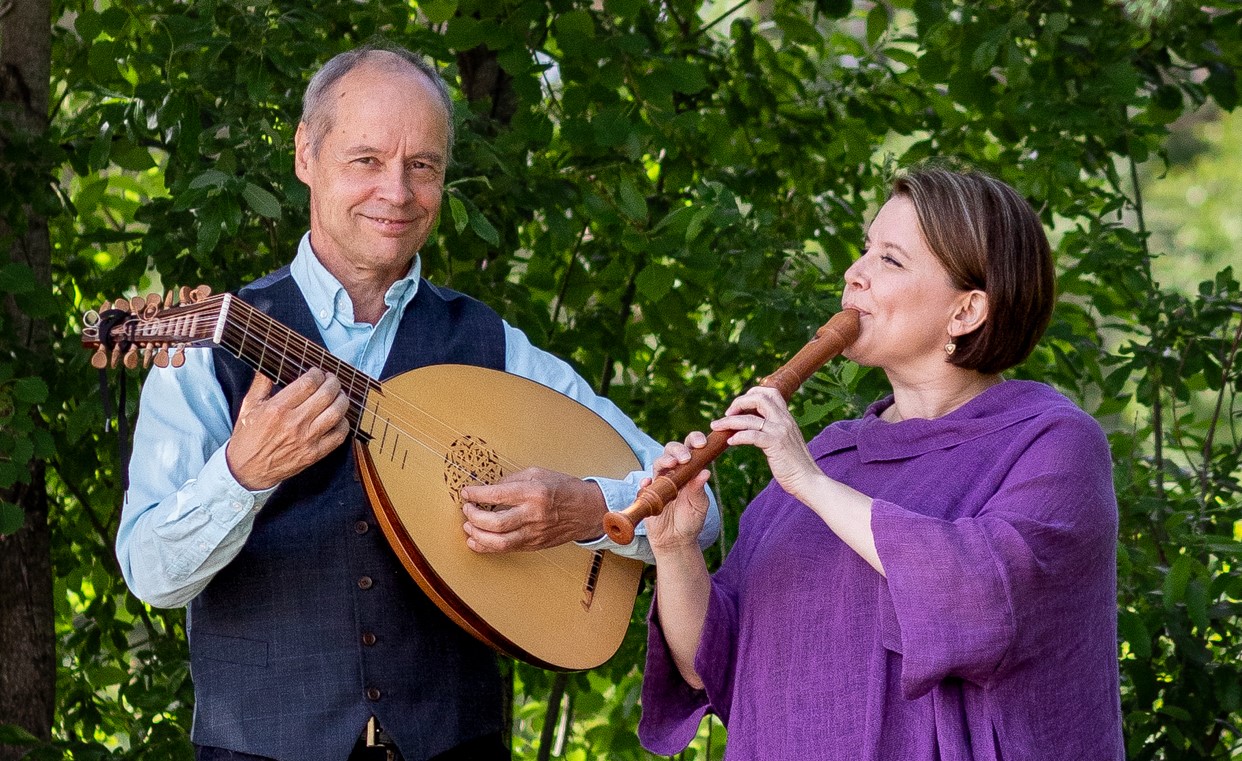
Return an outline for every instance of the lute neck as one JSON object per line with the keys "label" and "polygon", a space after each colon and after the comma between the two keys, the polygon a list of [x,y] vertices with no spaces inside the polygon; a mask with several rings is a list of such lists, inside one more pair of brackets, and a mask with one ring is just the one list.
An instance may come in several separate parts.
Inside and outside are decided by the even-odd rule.
{"label": "lute neck", "polygon": [[226,298],[222,310],[222,324],[215,342],[279,385],[287,385],[314,367],[337,377],[350,404],[346,414],[352,431],[357,435],[366,437],[361,425],[369,392],[380,389],[380,383],[365,373],[334,356],[323,347],[280,323],[270,316],[238,298]]}

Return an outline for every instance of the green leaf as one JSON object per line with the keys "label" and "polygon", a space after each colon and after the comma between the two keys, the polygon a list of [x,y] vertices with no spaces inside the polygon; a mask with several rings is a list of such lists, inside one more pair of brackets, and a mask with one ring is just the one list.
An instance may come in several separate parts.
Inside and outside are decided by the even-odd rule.
{"label": "green leaf", "polygon": [[189,184],[189,189],[199,189],[207,187],[212,187],[221,188],[230,177],[224,173],[215,169],[207,169],[196,176]]}
{"label": "green leaf", "polygon": [[449,206],[451,215],[453,219],[456,232],[459,234],[463,231],[469,222],[469,214],[464,203],[454,195],[449,195]]}
{"label": "green leaf", "polygon": [[456,11],[458,6],[457,0],[421,0],[418,4],[418,8],[431,24],[440,24],[445,22],[452,18]]}
{"label": "green leaf", "polygon": [[628,176],[620,181],[618,189],[618,198],[621,209],[631,220],[645,223],[648,213],[647,201],[635,184]]}
{"label": "green leaf", "polygon": [[277,220],[281,218],[281,206],[279,200],[270,192],[252,183],[247,182],[242,192],[243,198],[251,209],[261,216]]}
{"label": "green leaf", "polygon": [[667,267],[652,264],[641,271],[635,280],[637,288],[642,295],[652,302],[656,302],[665,297],[675,284],[675,277],[672,271]]}
{"label": "green leaf", "polygon": [[[17,532],[24,525],[25,517],[24,511],[17,505],[9,502],[0,500],[0,535],[10,535]],[[0,744],[16,744],[13,739],[7,739],[4,732],[11,727],[7,725],[0,725]],[[9,738],[14,737],[10,734]]]}
{"label": "green leaf", "polygon": [[866,31],[868,44],[873,47],[877,45],[888,29],[889,21],[889,12],[887,6],[883,3],[876,3],[868,13],[866,21]]}
{"label": "green leaf", "polygon": [[90,8],[79,11],[77,18],[74,21],[74,28],[85,43],[91,43],[96,39],[103,29],[103,24],[101,16]]}
{"label": "green leaf", "polygon": [[1002,27],[988,34],[980,45],[973,52],[971,60],[971,69],[977,72],[987,71],[995,61],[1000,48],[1009,35],[1009,29]]}
{"label": "green leaf", "polygon": [[48,388],[44,379],[33,377],[26,377],[16,381],[13,388],[12,395],[15,399],[31,404],[39,404],[45,402],[48,396]]}
{"label": "green leaf", "polygon": [[489,220],[480,212],[476,212],[471,213],[469,222],[472,230],[482,239],[490,244],[494,247],[498,247],[500,243],[499,233]]}
{"label": "green leaf", "polygon": [[596,46],[594,21],[587,10],[575,10],[563,14],[555,20],[554,26],[557,36],[557,42],[561,49],[574,56],[586,56]]}
{"label": "green leaf", "polygon": [[1171,609],[1178,603],[1183,601],[1192,570],[1193,559],[1186,555],[1180,555],[1175,560],[1166,577],[1163,589],[1165,607]]}
{"label": "green leaf", "polygon": [[1119,610],[1118,623],[1119,632],[1123,640],[1129,644],[1131,651],[1137,659],[1144,660],[1150,658],[1151,653],[1150,634],[1141,617],[1130,610]]}
{"label": "green leaf", "polygon": [[121,141],[111,150],[111,160],[118,166],[129,171],[140,172],[156,167],[156,163],[148,149],[142,146],[126,141]]}

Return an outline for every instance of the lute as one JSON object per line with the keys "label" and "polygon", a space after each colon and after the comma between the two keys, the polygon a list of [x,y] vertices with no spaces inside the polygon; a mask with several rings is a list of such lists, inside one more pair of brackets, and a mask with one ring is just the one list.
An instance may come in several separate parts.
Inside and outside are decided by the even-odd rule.
{"label": "lute", "polygon": [[461,627],[502,653],[551,670],[581,670],[602,664],[618,650],[628,626],[644,564],[608,552],[587,550],[573,543],[538,551],[480,555],[466,548],[459,489],[469,483],[491,483],[526,466],[539,466],[576,476],[620,478],[641,466],[630,447],[601,417],[576,401],[538,383],[497,371],[465,365],[434,365],[410,371],[379,382],[232,294],[213,295],[202,285],[196,289],[182,288],[180,302],[154,295],[108,303],[84,314],[82,339],[95,367],[184,364],[184,349],[220,347],[279,384],[288,384],[313,367],[336,375],[349,401],[348,420],[360,476],[377,521],[397,557],[428,597]]}

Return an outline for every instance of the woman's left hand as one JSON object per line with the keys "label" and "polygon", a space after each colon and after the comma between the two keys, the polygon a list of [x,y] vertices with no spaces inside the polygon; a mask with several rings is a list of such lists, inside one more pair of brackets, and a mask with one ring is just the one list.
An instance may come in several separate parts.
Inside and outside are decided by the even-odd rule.
{"label": "woman's left hand", "polygon": [[810,480],[823,477],[823,473],[812,458],[800,429],[790,413],[786,402],[777,390],[769,387],[755,387],[733,401],[726,411],[726,416],[711,423],[712,430],[734,431],[727,442],[731,445],[749,444],[763,449],[774,479],[788,492],[798,498],[808,489]]}

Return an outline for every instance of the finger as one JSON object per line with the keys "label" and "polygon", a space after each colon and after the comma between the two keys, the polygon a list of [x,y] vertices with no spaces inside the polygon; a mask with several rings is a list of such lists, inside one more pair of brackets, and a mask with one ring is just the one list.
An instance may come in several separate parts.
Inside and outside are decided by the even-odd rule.
{"label": "finger", "polygon": [[708,438],[705,433],[696,430],[688,434],[685,440],[685,445],[691,448],[701,448],[706,446]]}
{"label": "finger", "polygon": [[339,391],[335,397],[325,399],[317,392],[299,408],[298,412],[304,414],[310,419],[309,430],[314,435],[323,433],[337,426],[347,415],[350,404],[349,398]]}
{"label": "finger", "polygon": [[342,418],[325,434],[320,438],[321,444],[319,457],[323,456],[340,446],[345,441],[349,434],[350,428],[347,420]]}
{"label": "finger", "polygon": [[467,524],[482,531],[497,534],[504,534],[513,532],[520,528],[525,523],[525,517],[522,510],[518,508],[495,510],[487,510],[472,502],[464,502],[462,508]]}
{"label": "finger", "polygon": [[323,384],[325,380],[325,373],[317,368],[312,368],[273,396],[273,400],[288,409],[296,408],[312,396]]}
{"label": "finger", "polygon": [[467,538],[466,543],[468,548],[475,552],[482,553],[496,553],[508,550],[515,540],[509,536],[487,531],[469,523],[462,526]]}
{"label": "finger", "polygon": [[481,504],[512,506],[522,504],[530,500],[535,496],[531,488],[531,481],[502,481],[494,484],[475,484],[464,487],[460,493],[463,501]]}

